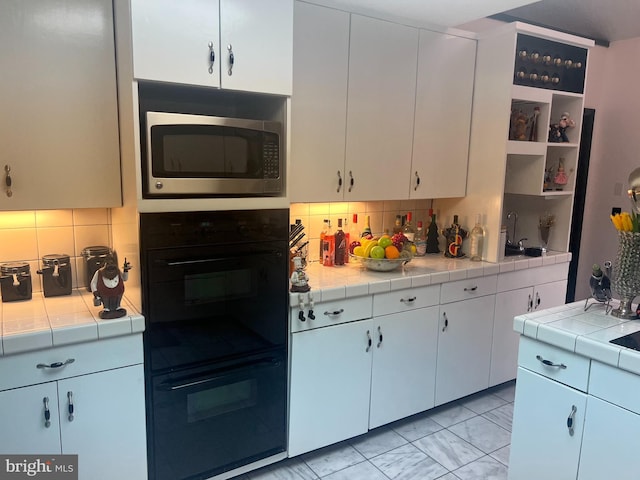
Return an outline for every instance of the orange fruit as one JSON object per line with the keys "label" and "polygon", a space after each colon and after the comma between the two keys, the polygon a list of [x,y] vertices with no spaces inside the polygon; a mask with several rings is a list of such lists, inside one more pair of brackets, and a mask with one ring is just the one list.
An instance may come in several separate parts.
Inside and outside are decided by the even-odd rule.
{"label": "orange fruit", "polygon": [[385,257],[388,259],[395,259],[399,258],[400,254],[399,250],[394,245],[390,245],[385,248]]}

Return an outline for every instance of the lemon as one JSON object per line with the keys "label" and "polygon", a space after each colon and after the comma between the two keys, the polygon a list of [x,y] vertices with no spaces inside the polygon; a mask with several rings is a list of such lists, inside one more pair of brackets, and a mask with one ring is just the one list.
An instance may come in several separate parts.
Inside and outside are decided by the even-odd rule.
{"label": "lemon", "polygon": [[375,247],[378,246],[378,241],[376,240],[370,240],[365,247],[364,256],[366,257],[370,257],[371,250]]}

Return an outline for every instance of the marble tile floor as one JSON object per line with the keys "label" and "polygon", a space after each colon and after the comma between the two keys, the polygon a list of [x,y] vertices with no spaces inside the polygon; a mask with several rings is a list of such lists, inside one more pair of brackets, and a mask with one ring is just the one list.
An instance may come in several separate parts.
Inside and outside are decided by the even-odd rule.
{"label": "marble tile floor", "polygon": [[364,435],[239,476],[235,480],[446,480],[506,480],[515,389],[515,382],[507,383],[376,429]]}

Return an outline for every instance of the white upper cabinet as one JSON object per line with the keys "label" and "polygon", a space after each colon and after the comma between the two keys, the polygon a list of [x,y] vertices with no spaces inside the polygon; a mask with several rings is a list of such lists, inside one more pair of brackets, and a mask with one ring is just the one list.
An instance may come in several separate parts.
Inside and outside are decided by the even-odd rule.
{"label": "white upper cabinet", "polygon": [[406,172],[410,171],[411,163],[419,29],[384,21],[352,14],[349,59],[348,101],[347,110],[346,175],[347,192],[344,199],[352,200],[408,199],[408,185]]}
{"label": "white upper cabinet", "polygon": [[189,84],[220,87],[220,45],[219,22],[219,0],[185,0],[178,2],[171,0],[131,0],[132,36],[135,78]]}
{"label": "white upper cabinet", "polygon": [[0,21],[0,92],[0,205],[0,210],[115,207],[121,205],[120,162],[112,1],[108,0],[8,0],[2,2]]}
{"label": "white upper cabinet", "polygon": [[349,35],[349,14],[345,12],[295,1],[294,13],[293,90],[291,105],[291,149],[289,197],[292,202],[339,201],[344,199],[345,184],[344,179]]}
{"label": "white upper cabinet", "polygon": [[134,78],[215,87],[228,89],[286,95],[291,95],[293,7],[293,0],[187,0],[176,2],[169,0],[131,0]]}
{"label": "white upper cabinet", "polygon": [[415,119],[413,141],[413,159],[412,163],[409,194],[410,198],[427,198],[460,197],[465,195],[466,185],[471,114],[475,66],[476,40],[424,30],[420,30]]}

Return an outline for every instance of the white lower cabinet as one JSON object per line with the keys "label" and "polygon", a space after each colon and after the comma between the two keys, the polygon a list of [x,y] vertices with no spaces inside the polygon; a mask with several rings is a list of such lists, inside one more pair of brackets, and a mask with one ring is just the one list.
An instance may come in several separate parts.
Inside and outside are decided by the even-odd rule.
{"label": "white lower cabinet", "polygon": [[0,452],[7,454],[71,454],[78,455],[79,480],[111,480],[115,478],[125,478],[133,480],[147,480],[146,416],[141,334],[110,338],[95,342],[70,345],[0,357],[0,369],[3,373],[0,385],[0,430],[6,434],[0,436]]}
{"label": "white lower cabinet", "polygon": [[487,295],[482,297],[452,303],[440,306],[439,331],[435,399],[435,405],[439,405],[488,388],[491,354],[491,349],[495,295]]}
{"label": "white lower cabinet", "polygon": [[[292,360],[290,384],[289,456],[295,456],[367,432],[369,421],[369,404],[371,369],[371,351],[373,344],[372,320],[368,319],[300,332],[292,334],[291,351]],[[318,315],[322,309],[317,307]]]}
{"label": "white lower cabinet", "polygon": [[410,311],[377,317],[373,321],[374,334],[373,357],[371,380],[371,396],[369,418],[369,428],[374,428],[434,407],[435,367],[436,363],[437,347],[438,307],[433,306]]}
{"label": "white lower cabinet", "polygon": [[[550,479],[566,480],[575,479],[578,467],[587,400],[587,394],[523,368],[519,368],[515,400],[509,466],[509,480],[527,480]],[[618,477],[607,475],[599,479]]]}

